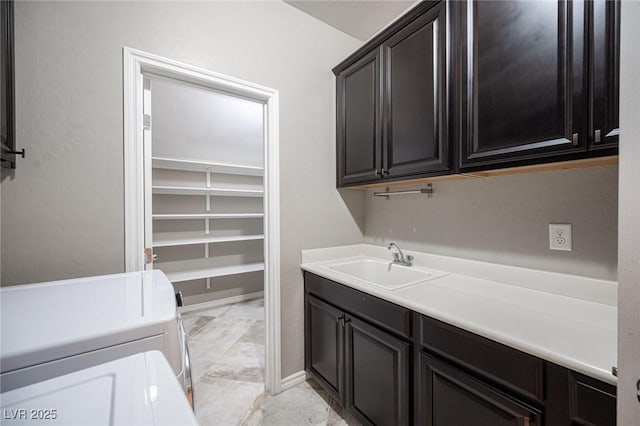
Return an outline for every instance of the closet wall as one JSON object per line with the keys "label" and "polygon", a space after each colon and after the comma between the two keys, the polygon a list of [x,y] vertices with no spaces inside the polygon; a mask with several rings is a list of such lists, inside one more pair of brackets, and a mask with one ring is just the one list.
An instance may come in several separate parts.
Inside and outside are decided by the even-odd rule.
{"label": "closet wall", "polygon": [[263,161],[264,141],[262,104],[177,81],[151,76],[149,80],[151,96],[152,186],[151,217],[147,216],[149,240],[157,257],[153,267],[165,272],[177,291],[182,291],[186,305],[262,291],[264,266]]}

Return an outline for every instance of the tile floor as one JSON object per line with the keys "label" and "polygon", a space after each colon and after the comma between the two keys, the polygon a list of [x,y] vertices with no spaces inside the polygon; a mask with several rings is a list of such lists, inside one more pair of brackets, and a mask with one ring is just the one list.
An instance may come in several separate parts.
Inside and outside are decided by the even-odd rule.
{"label": "tile floor", "polygon": [[196,413],[200,426],[267,425],[360,425],[357,421],[347,413],[311,379],[272,398],[264,390],[264,303],[262,298],[249,301],[217,307],[205,311],[183,314],[183,320],[187,335],[192,364]]}

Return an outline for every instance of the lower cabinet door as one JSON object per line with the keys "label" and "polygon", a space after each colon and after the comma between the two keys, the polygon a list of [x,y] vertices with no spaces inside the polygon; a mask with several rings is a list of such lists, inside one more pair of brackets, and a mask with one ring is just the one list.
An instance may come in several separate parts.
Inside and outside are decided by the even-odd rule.
{"label": "lower cabinet door", "polygon": [[419,388],[417,392],[417,424],[433,426],[540,426],[540,412],[512,398],[492,387],[441,361],[429,355],[421,353],[419,367]]}
{"label": "lower cabinet door", "polygon": [[588,426],[592,425],[603,426],[616,426],[616,387],[582,375],[574,372],[569,372],[569,412],[571,425]]}
{"label": "lower cabinet door", "polygon": [[365,424],[384,425],[409,425],[409,366],[410,348],[409,344],[386,333],[377,328],[348,316],[345,320],[346,346],[345,350],[346,360],[346,405],[355,417]]}
{"label": "lower cabinet door", "polygon": [[321,386],[339,402],[344,405],[344,349],[343,345],[344,339],[344,313],[312,296],[308,295],[305,298],[305,370],[319,382]]}

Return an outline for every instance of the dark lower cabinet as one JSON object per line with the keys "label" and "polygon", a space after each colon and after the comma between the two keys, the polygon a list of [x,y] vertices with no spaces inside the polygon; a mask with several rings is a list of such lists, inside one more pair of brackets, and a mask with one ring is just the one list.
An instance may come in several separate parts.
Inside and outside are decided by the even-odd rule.
{"label": "dark lower cabinet", "polygon": [[305,271],[305,369],[330,395],[365,425],[496,426],[614,426],[616,422],[616,390],[613,386],[435,319],[413,312],[403,307]]}
{"label": "dark lower cabinet", "polygon": [[364,425],[410,425],[412,416],[411,402],[410,369],[412,352],[410,310],[311,274],[305,273],[305,370],[331,395],[344,406]]}
{"label": "dark lower cabinet", "polygon": [[344,313],[312,296],[306,296],[305,301],[305,363],[307,371],[337,400],[344,404],[345,398],[344,364],[343,359],[344,348],[343,344],[344,340]]}
{"label": "dark lower cabinet", "polygon": [[616,390],[614,386],[608,385],[595,380],[573,372],[569,372],[569,416],[571,421],[571,425],[589,426],[593,425],[602,426],[616,426]]}
{"label": "dark lower cabinet", "polygon": [[533,426],[540,425],[540,412],[459,370],[429,355],[421,353],[419,369],[419,412],[417,424],[432,426]]}
{"label": "dark lower cabinet", "polygon": [[410,344],[394,337],[379,329],[355,318],[348,316],[346,320],[346,372],[347,406],[357,418],[365,424],[390,425],[409,425],[410,410],[409,397],[409,370]]}

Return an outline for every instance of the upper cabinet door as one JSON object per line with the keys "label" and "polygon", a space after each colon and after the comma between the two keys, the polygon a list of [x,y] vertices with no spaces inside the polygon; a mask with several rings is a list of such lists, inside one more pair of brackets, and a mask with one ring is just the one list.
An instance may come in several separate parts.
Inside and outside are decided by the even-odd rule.
{"label": "upper cabinet door", "polygon": [[385,65],[384,80],[384,96],[383,173],[392,177],[407,175],[415,175],[449,170],[449,150],[446,107],[447,55],[447,36],[446,3],[440,2],[419,18],[414,21],[383,43],[383,56]]}
{"label": "upper cabinet door", "polygon": [[585,61],[582,47],[584,12],[582,4],[560,1],[469,1],[453,3],[457,10],[457,61],[461,133],[460,164],[462,170],[514,166],[558,159],[559,154],[575,154],[587,150],[584,92]]}
{"label": "upper cabinet door", "polygon": [[380,78],[381,68],[380,49],[375,49],[337,75],[337,172],[338,186],[355,183],[371,181],[381,177],[382,164],[381,157],[381,82]]}
{"label": "upper cabinet door", "polygon": [[617,147],[619,131],[619,77],[620,5],[619,1],[594,0],[588,3],[590,7],[592,27],[591,37],[592,51],[591,59],[592,75],[591,81],[593,113],[590,125],[590,150],[597,150]]}

